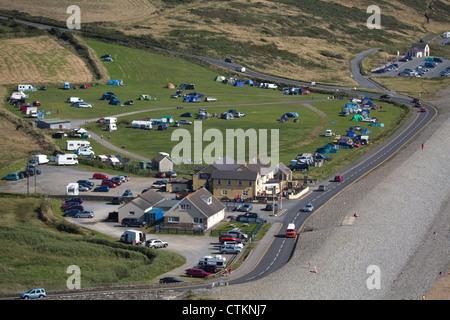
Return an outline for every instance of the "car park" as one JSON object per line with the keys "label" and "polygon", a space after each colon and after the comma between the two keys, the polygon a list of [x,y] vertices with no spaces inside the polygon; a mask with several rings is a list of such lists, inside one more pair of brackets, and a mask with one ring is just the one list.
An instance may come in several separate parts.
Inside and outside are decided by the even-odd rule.
{"label": "car park", "polygon": [[121,224],[123,225],[121,226],[130,227],[142,227],[147,224],[145,223],[147,222],[140,220],[142,219],[136,218],[123,218]]}
{"label": "car park", "polygon": [[73,217],[78,218],[94,218],[94,212],[91,210],[85,210],[81,211],[73,215]]}
{"label": "car park", "polygon": [[308,203],[302,210],[304,212],[310,212],[314,211],[314,207],[312,203]]}
{"label": "car park", "polygon": [[93,179],[108,179],[108,175],[100,173],[94,173],[93,175]]}
{"label": "car park", "polygon": [[99,186],[93,189],[95,190],[92,191],[97,192],[109,192],[110,190],[111,189],[107,186],[102,185],[104,186]]}
{"label": "car park", "polygon": [[168,242],[160,240],[161,239],[150,239],[145,242],[145,246],[151,248],[164,248],[168,246]]}
{"label": "car park", "polygon": [[159,283],[180,283],[184,281],[177,279],[179,278],[173,277],[164,277],[159,280]]}
{"label": "car park", "polygon": [[21,293],[20,296],[21,299],[31,299],[42,298],[46,297],[46,291],[42,288],[34,288],[36,289],[32,289],[26,292]]}
{"label": "car park", "polygon": [[207,278],[208,277],[212,275],[213,274],[205,271],[206,270],[195,268],[190,268],[186,270],[186,275],[193,277]]}

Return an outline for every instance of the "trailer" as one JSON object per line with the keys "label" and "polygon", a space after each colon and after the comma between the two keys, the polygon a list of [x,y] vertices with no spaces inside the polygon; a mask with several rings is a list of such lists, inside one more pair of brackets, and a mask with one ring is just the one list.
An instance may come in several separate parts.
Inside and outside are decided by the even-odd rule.
{"label": "trailer", "polygon": [[152,128],[152,121],[146,121],[134,120],[136,121],[132,121],[131,126],[132,128],[141,129],[151,130]]}

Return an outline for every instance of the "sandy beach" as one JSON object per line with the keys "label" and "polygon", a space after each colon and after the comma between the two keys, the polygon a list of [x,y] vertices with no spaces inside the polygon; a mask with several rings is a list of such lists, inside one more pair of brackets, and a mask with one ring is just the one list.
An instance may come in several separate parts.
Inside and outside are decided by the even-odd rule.
{"label": "sandy beach", "polygon": [[[450,299],[449,271],[449,239],[450,185],[448,181],[450,170],[450,124],[448,120],[450,101],[450,87],[441,93],[437,101],[432,102],[439,112],[436,118],[423,130],[410,141],[408,145],[389,161],[346,189],[337,197],[329,201],[306,222],[305,228],[311,231],[301,233],[295,252],[291,260],[280,270],[260,280],[243,285],[235,285],[199,291],[199,295],[215,299],[296,300],[332,300],[336,299],[359,300],[391,300]],[[344,218],[356,212],[360,215],[351,226],[342,225]]]}

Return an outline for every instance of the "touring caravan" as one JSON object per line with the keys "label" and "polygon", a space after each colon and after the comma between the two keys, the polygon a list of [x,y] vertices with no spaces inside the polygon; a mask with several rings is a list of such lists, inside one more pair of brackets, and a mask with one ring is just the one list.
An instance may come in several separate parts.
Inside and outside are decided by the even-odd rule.
{"label": "touring caravan", "polygon": [[69,183],[66,187],[66,195],[69,195],[74,196],[79,195],[79,184],[77,183]]}
{"label": "touring caravan", "polygon": [[36,87],[35,89],[32,85],[28,84],[18,84],[17,90],[20,91],[36,91]]}
{"label": "touring caravan", "polygon": [[132,230],[127,230],[121,235],[120,240],[121,241],[127,243],[129,243],[135,245],[143,244],[146,240],[146,236],[142,231]]}
{"label": "touring caravan", "polygon": [[78,158],[76,154],[58,154],[56,157],[56,165],[77,165],[78,163]]}
{"label": "touring caravan", "polygon": [[66,150],[71,151],[73,151],[78,149],[81,147],[90,147],[90,142],[85,140],[67,140],[66,143]]}
{"label": "touring caravan", "polygon": [[152,122],[150,121],[144,121],[134,120],[136,121],[132,121],[131,126],[133,128],[143,129],[150,130],[152,129]]}

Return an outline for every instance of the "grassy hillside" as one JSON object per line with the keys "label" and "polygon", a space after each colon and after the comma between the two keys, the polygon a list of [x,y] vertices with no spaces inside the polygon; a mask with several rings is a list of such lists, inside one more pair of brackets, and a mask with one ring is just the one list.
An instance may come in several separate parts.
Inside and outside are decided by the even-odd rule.
{"label": "grassy hillside", "polygon": [[[111,41],[121,38],[119,31],[130,37],[128,41],[151,44],[182,51],[218,58],[232,57],[239,63],[250,69],[296,79],[354,86],[349,70],[349,62],[354,54],[370,47],[386,47],[395,52],[399,49],[402,53],[411,42],[417,42],[420,38],[445,31],[449,23],[448,14],[450,7],[448,2],[440,0],[409,0],[379,1],[375,4],[381,8],[381,29],[368,30],[366,23],[370,15],[365,11],[374,1],[366,0],[353,1],[349,0],[247,0],[225,1],[211,0],[171,1],[134,1],[131,9],[129,1],[109,1],[93,7],[85,0],[79,2],[82,13],[82,30],[97,33],[109,30],[117,35],[110,37]],[[44,15],[58,23],[66,22],[68,15],[64,13],[68,5],[67,1],[42,1],[29,6],[30,0],[19,0],[0,9],[15,9],[34,15]],[[44,10],[51,6],[53,10]]]}
{"label": "grassy hillside", "polygon": [[52,208],[59,206],[58,201],[51,202],[38,197],[25,198],[1,195],[3,205],[0,209],[0,268],[2,276],[0,278],[0,294],[23,292],[33,287],[43,287],[49,290],[62,290],[67,289],[66,282],[70,275],[65,272],[70,265],[78,265],[81,270],[81,288],[109,284],[147,283],[154,277],[166,271],[179,266],[184,263],[184,258],[176,254],[149,249],[145,247],[122,244],[113,239],[94,234],[54,216]]}

